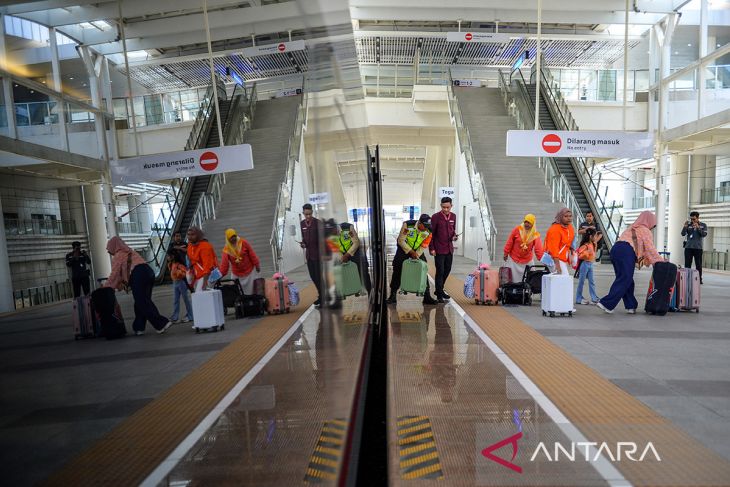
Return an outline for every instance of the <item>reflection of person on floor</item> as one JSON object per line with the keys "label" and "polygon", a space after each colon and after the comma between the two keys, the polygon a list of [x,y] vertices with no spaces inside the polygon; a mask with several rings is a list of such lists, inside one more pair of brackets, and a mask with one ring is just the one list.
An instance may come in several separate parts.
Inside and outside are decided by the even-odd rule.
{"label": "reflection of person on floor", "polygon": [[367,258],[362,250],[359,238],[356,230],[354,226],[348,222],[339,224],[339,233],[333,232],[328,237],[328,241],[332,250],[340,255],[343,263],[351,261],[356,265],[363,285],[369,294],[371,290],[371,283],[368,266]]}
{"label": "reflection of person on floor", "polygon": [[[400,286],[403,264],[408,258],[426,260],[424,252],[429,246],[431,238],[430,227],[430,216],[426,214],[422,214],[418,220],[409,220],[403,223],[398,239],[398,245],[396,253],[393,260],[393,270],[390,285],[390,295],[387,301],[388,304],[394,304],[398,301],[396,294]],[[430,305],[437,304],[437,301],[430,295],[430,285],[427,279],[426,288],[423,299],[423,304]]]}
{"label": "reflection of person on floor", "polygon": [[435,311],[435,330],[434,347],[429,357],[429,363],[431,371],[431,381],[433,386],[440,390],[441,401],[445,403],[449,403],[453,401],[453,391],[456,381],[456,367],[454,363],[454,348],[451,327],[445,315],[444,307],[438,306]]}

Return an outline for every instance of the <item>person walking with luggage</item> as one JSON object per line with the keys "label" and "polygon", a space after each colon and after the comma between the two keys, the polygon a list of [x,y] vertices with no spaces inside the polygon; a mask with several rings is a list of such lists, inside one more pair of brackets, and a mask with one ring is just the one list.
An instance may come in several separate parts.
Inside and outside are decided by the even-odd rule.
{"label": "person walking with luggage", "polygon": [[700,284],[703,284],[702,276],[703,239],[707,236],[707,225],[699,220],[700,214],[696,211],[690,212],[690,220],[686,221],[681,232],[682,236],[686,237],[684,244],[685,268],[691,268],[693,258],[695,265],[700,277]]}
{"label": "person walking with luggage", "polygon": [[505,244],[503,257],[506,267],[510,268],[512,277],[511,282],[521,282],[526,266],[532,264],[535,257],[540,260],[544,253],[541,237],[536,228],[536,217],[532,214],[527,214],[524,218],[523,223],[515,227],[510,234]]}
{"label": "person walking with luggage", "polygon": [[[584,232],[577,252],[579,261],[578,273],[579,277],[576,294],[576,304],[586,305],[598,303],[599,299],[596,293],[593,268],[596,258],[597,245],[602,236],[591,228]],[[589,292],[591,298],[590,302],[583,298],[583,293],[584,283],[587,278],[588,282]]]}
{"label": "person walking with luggage", "polygon": [[254,294],[253,289],[254,281],[261,271],[259,259],[254,250],[248,241],[238,236],[234,229],[229,228],[225,231],[226,239],[226,244],[223,250],[221,265],[220,270],[222,276],[226,276],[230,270],[233,278],[239,281],[243,290],[244,294],[249,295]]}
{"label": "person walking with luggage", "polygon": [[112,257],[112,271],[104,286],[117,290],[124,290],[131,289],[134,301],[135,318],[132,327],[136,335],[143,335],[147,320],[156,329],[158,334],[165,333],[172,324],[172,321],[160,314],[152,299],[152,291],[155,279],[155,275],[152,269],[137,252],[132,249],[119,237],[115,236],[109,240],[106,247],[107,251]]}
{"label": "person walking with luggage", "polygon": [[[187,253],[171,247],[171,251],[168,254],[168,267],[173,283],[173,291],[174,295],[173,304],[173,312],[170,318],[174,323],[181,322],[185,323],[193,321],[193,312],[187,280]],[[186,310],[186,318],[179,321],[180,311],[180,299],[184,302]],[[174,237],[178,242],[182,240],[180,232],[177,232]]]}
{"label": "person walking with luggage", "polygon": [[652,211],[643,211],[632,225],[621,234],[618,241],[612,247],[610,254],[616,277],[610,288],[609,294],[600,299],[597,306],[607,313],[611,313],[622,299],[628,314],[635,314],[638,307],[638,302],[634,295],[635,284],[634,279],[635,267],[648,266],[664,260],[659,254],[654,246],[652,231],[656,224],[656,217]]}
{"label": "person walking with luggage", "polygon": [[66,266],[70,268],[71,272],[71,276],[74,298],[80,297],[82,289],[84,296],[88,296],[90,292],[90,270],[91,260],[89,256],[85,251],[81,249],[81,243],[75,240],[72,244],[72,252],[66,254]]}
{"label": "person walking with luggage", "polygon": [[207,288],[210,274],[217,266],[217,258],[214,250],[211,244],[206,240],[203,231],[196,227],[190,227],[187,232],[188,245],[187,248],[187,255],[189,262],[190,270],[193,274],[193,281],[191,284],[195,291],[201,291]]}
{"label": "person walking with luggage", "polygon": [[[429,246],[431,240],[430,223],[430,217],[426,214],[421,214],[418,220],[408,220],[403,223],[398,239],[398,245],[396,253],[393,260],[393,270],[390,285],[390,294],[387,300],[387,304],[396,304],[397,300],[397,292],[400,286],[403,263],[410,258],[423,260],[426,263],[426,258],[424,252]],[[433,305],[438,303],[430,294],[430,286],[427,279],[426,284],[426,288],[422,302],[426,305]]]}
{"label": "person walking with luggage", "polygon": [[444,196],[441,200],[441,211],[434,214],[431,218],[431,229],[432,237],[429,247],[430,253],[434,258],[436,271],[435,278],[435,292],[438,302],[441,303],[451,298],[444,290],[444,285],[450,273],[453,261],[454,243],[458,238],[456,231],[456,215],[451,212],[452,206],[452,199]]}
{"label": "person walking with luggage", "polygon": [[352,261],[357,267],[362,283],[369,294],[372,287],[369,272],[369,268],[366,256],[362,251],[360,242],[355,226],[347,222],[339,224],[339,233],[334,233],[328,237],[328,241],[333,252],[337,252],[341,257],[341,261],[344,263]]}
{"label": "person walking with luggage", "polygon": [[569,261],[570,255],[573,250],[572,246],[575,235],[575,231],[572,222],[572,213],[570,209],[566,208],[562,208],[557,214],[553,223],[546,234],[545,243],[545,251],[552,257],[555,262],[556,273],[560,274],[569,275]]}
{"label": "person walking with luggage", "polygon": [[302,239],[300,245],[305,251],[306,262],[309,275],[317,290],[318,296],[314,303],[314,307],[319,307],[326,298],[323,287],[323,267],[322,263],[320,234],[323,236],[324,228],[321,221],[313,216],[313,206],[308,203],[303,205],[302,210],[304,218],[300,223]]}

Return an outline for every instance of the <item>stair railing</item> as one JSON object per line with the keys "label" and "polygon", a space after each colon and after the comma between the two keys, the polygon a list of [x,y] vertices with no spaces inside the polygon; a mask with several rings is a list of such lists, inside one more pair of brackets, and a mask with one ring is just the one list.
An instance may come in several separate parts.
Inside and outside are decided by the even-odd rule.
{"label": "stair railing", "polygon": [[452,82],[447,86],[449,112],[456,130],[461,149],[466,161],[473,201],[478,203],[487,249],[489,253],[489,257],[492,262],[497,258],[497,230],[494,222],[494,218],[487,192],[485,182],[479,171],[474,157],[469,129],[465,125]]}
{"label": "stair railing", "polygon": [[277,201],[275,206],[272,230],[270,242],[274,267],[276,272],[280,271],[283,255],[283,250],[287,212],[291,210],[292,196],[294,192],[294,184],[296,167],[298,162],[303,138],[303,134],[306,129],[306,123],[308,111],[308,101],[304,83],[302,81],[302,99],[297,108],[293,131],[288,141],[287,164],[283,181],[279,185]]}
{"label": "stair railing", "polygon": [[[519,96],[515,95],[504,72],[499,70],[499,87],[508,112],[516,119],[519,130],[531,130],[535,127],[534,116],[534,104],[528,91],[524,79],[513,80],[512,85],[516,87],[519,92]],[[560,202],[570,209],[574,216],[574,220],[582,221],[584,217],[582,209],[578,203],[568,182],[564,175],[560,173],[556,161],[550,157],[539,157],[537,166],[543,171],[545,178],[545,184],[551,189],[551,199],[553,203]]]}
{"label": "stair railing", "polygon": [[[609,248],[617,241],[623,221],[623,214],[617,226],[613,221],[614,205],[608,205],[606,198],[608,187],[604,187],[606,192],[601,196],[600,178],[594,179],[595,164],[589,165],[586,159],[582,157],[568,157],[582,187],[588,196],[588,202],[603,228],[605,239]],[[565,100],[562,96],[553,77],[548,68],[542,67],[541,72],[541,91],[545,96],[546,103],[556,124],[558,130],[580,131],[575,121]]]}

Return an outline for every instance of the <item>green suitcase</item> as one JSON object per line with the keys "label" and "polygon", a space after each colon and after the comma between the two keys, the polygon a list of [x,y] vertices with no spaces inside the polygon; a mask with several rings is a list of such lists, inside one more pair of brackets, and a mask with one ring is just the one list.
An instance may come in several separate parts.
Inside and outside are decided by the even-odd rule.
{"label": "green suitcase", "polygon": [[423,296],[427,286],[428,265],[425,261],[418,259],[409,259],[404,261],[402,270],[400,288],[404,294],[410,293],[414,293],[419,296]]}
{"label": "green suitcase", "polygon": [[362,285],[358,269],[355,263],[351,262],[347,262],[334,266],[335,287],[337,296],[341,298],[344,298],[351,295],[359,295],[362,290]]}

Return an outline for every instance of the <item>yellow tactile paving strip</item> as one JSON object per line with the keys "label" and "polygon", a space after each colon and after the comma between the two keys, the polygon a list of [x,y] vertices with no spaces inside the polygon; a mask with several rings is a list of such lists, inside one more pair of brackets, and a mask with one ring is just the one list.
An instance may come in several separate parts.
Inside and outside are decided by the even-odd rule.
{"label": "yellow tactile paving strip", "polygon": [[84,486],[139,485],[174,449],[233,387],[276,343],[313,302],[315,295],[315,287],[309,286],[301,292],[301,302],[291,313],[266,317],[202,365],[145,407],[135,413],[45,481],[43,485],[52,486]]}
{"label": "yellow tactile paving strip", "polygon": [[562,412],[572,422],[579,427],[589,441],[604,442],[632,441],[642,445],[651,442],[661,455],[661,462],[618,462],[613,465],[635,486],[717,486],[730,485],[730,463],[694,439],[640,401],[618,387],[541,335],[531,327],[500,306],[478,306],[463,296],[463,281],[450,277],[446,285],[447,292]]}

